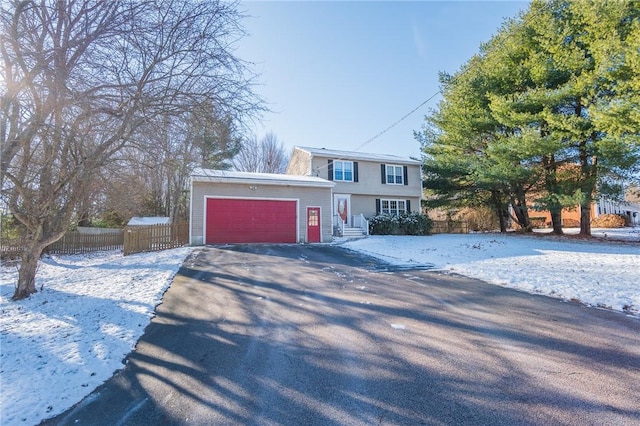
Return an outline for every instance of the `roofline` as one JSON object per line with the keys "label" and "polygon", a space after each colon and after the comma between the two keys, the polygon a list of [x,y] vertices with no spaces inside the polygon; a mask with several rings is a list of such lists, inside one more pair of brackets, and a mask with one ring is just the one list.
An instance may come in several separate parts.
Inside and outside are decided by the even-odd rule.
{"label": "roofline", "polygon": [[322,181],[291,179],[266,179],[258,177],[234,177],[214,176],[192,175],[191,178],[193,182],[225,183],[246,184],[255,184],[277,186],[313,187],[326,188],[331,188],[335,187],[335,182],[326,180]]}
{"label": "roofline", "polygon": [[[412,165],[420,165],[423,163],[419,160],[386,154],[371,154],[349,151],[344,151],[332,149],[327,149],[327,155],[322,155],[316,151],[322,150],[325,148],[317,148],[294,146],[294,150],[297,149],[310,155],[311,157],[316,156],[339,159],[370,161],[382,161],[390,163]],[[378,156],[381,158],[367,158],[368,155]],[[332,155],[332,152],[339,154],[338,156]],[[316,152],[309,151],[309,148],[315,150]]]}

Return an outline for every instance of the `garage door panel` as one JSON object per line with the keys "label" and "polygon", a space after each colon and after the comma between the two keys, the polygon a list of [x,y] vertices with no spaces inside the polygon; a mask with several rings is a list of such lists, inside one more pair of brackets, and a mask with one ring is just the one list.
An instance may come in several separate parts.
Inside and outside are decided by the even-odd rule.
{"label": "garage door panel", "polygon": [[206,243],[210,244],[221,243],[249,243],[253,242],[266,243],[295,243],[297,239],[297,201],[281,200],[224,199],[208,198],[206,205]]}

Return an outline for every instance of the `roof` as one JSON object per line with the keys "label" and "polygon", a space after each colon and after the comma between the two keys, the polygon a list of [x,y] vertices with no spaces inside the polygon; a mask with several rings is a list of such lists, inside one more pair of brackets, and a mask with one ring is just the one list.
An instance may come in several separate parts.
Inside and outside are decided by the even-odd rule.
{"label": "roof", "polygon": [[170,224],[170,217],[132,217],[129,221],[127,225],[130,226],[144,226],[162,224]]}
{"label": "roof", "polygon": [[293,148],[308,152],[313,156],[327,157],[336,159],[357,160],[365,160],[381,162],[388,162],[400,164],[420,165],[421,161],[414,159],[392,155],[386,154],[364,153],[365,152],[348,151],[336,150],[321,148],[305,147],[297,146]]}
{"label": "roof", "polygon": [[283,174],[243,172],[224,170],[217,170],[197,168],[192,173],[191,177],[193,182],[239,183],[251,184],[274,185],[309,187],[325,187],[330,188],[335,186],[335,183],[319,177],[291,175]]}

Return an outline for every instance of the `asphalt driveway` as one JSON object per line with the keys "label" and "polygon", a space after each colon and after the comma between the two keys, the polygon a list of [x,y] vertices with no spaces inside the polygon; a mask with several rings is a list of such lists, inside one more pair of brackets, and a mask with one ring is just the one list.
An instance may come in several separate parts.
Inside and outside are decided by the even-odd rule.
{"label": "asphalt driveway", "polygon": [[625,315],[507,289],[462,277],[425,270],[390,270],[377,261],[333,246],[273,245],[206,247],[187,259],[123,370],[69,411],[44,423],[73,425],[418,425],[472,424],[509,425],[640,425],[640,320]]}

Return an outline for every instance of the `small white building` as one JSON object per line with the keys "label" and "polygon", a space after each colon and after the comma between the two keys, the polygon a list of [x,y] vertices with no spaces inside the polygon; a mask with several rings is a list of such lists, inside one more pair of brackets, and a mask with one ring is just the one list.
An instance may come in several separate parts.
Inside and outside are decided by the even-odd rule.
{"label": "small white building", "polygon": [[161,225],[171,224],[169,217],[132,217],[127,224],[127,226],[140,226]]}

